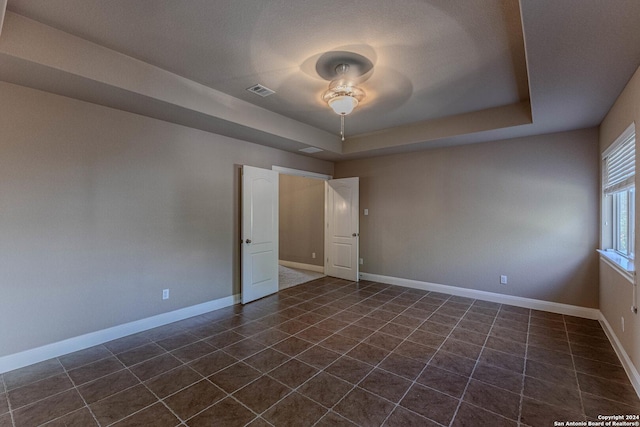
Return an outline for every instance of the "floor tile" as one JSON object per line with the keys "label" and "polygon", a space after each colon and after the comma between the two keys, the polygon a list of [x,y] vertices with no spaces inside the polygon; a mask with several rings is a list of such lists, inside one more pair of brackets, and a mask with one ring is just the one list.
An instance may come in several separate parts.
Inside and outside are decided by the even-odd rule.
{"label": "floor tile", "polygon": [[84,403],[78,392],[72,389],[13,411],[13,415],[15,427],[31,427],[43,424],[47,422],[84,407]]}
{"label": "floor tile", "polygon": [[469,381],[468,377],[455,374],[451,372],[440,369],[434,366],[428,366],[416,381],[421,384],[437,390],[443,393],[459,398],[461,397]]}
{"label": "floor tile", "polygon": [[126,366],[131,366],[160,355],[166,352],[162,348],[154,343],[150,343],[134,349],[126,351],[117,355],[117,358]]}
{"label": "floor tile", "polygon": [[499,351],[491,349],[485,347],[479,359],[480,362],[516,372],[517,373],[523,373],[525,362],[524,358]]}
{"label": "floor tile", "polygon": [[372,346],[367,344],[361,343],[348,352],[347,355],[353,358],[374,366],[381,362],[390,352],[381,348]]}
{"label": "floor tile", "polygon": [[555,421],[586,421],[586,417],[579,412],[563,406],[556,406],[547,404],[528,398],[524,398],[522,402],[522,411],[520,421],[525,424],[532,427],[543,426],[553,426]]}
{"label": "floor tile", "polygon": [[527,351],[527,359],[529,359],[568,369],[573,369],[573,362],[571,354],[551,350],[535,346],[529,345]]}
{"label": "floor tile", "polygon": [[360,388],[357,387],[346,395],[333,409],[336,412],[360,426],[380,426],[394,408],[393,404],[379,397]]}
{"label": "floor tile", "polygon": [[164,354],[141,363],[130,368],[130,371],[142,381],[148,380],[163,373],[167,372],[183,364],[181,362],[170,354]]}
{"label": "floor tile", "polygon": [[273,349],[274,348],[268,348],[244,360],[244,362],[256,369],[264,373],[268,372],[291,359],[289,356]]}
{"label": "floor tile", "polygon": [[452,427],[473,427],[480,426],[503,427],[517,427],[518,423],[514,420],[505,418],[499,415],[469,404],[463,402],[460,407],[452,424]]}
{"label": "floor tile", "polygon": [[57,359],[52,359],[45,361],[9,372],[3,373],[4,380],[7,390],[11,390],[23,386],[64,372],[63,366],[61,364]]}
{"label": "floor tile", "polygon": [[439,350],[433,357],[429,363],[429,365],[437,367],[463,376],[467,376],[471,375],[476,363],[474,360],[468,359],[445,351]]}
{"label": "floor tile", "polygon": [[16,409],[46,398],[53,395],[70,389],[74,386],[66,374],[60,374],[11,390],[7,393],[12,409]]}
{"label": "floor tile", "polygon": [[506,370],[495,366],[478,363],[473,373],[473,378],[494,386],[507,390],[514,393],[521,393],[524,379],[524,375],[516,373],[510,370]]}
{"label": "floor tile", "polygon": [[234,357],[238,359],[243,359],[261,351],[266,348],[266,346],[252,339],[248,338],[225,348],[224,351]]}
{"label": "floor tile", "polygon": [[[82,408],[77,410],[54,420],[48,423],[44,424],[45,427],[99,427],[95,419],[87,407]],[[1,422],[0,426],[2,426]]]}
{"label": "floor tile", "polygon": [[262,413],[289,393],[291,389],[279,382],[267,376],[262,376],[255,381],[234,393],[234,397],[256,413]]}
{"label": "floor tile", "polygon": [[193,343],[199,340],[199,338],[187,332],[184,332],[162,340],[156,341],[156,344],[163,348],[164,350],[168,351],[172,351],[188,345]]}
{"label": "floor tile", "polygon": [[0,416],[0,427],[13,427],[13,423],[11,417],[11,416],[8,412],[7,414],[1,415]]}
{"label": "floor tile", "polygon": [[374,369],[363,381],[359,383],[359,387],[391,401],[398,403],[412,384],[411,381],[386,371],[379,369]]}
{"label": "floor tile", "polygon": [[581,395],[586,416],[596,419],[599,414],[607,414],[609,415],[614,414],[622,415],[633,414],[635,415],[640,414],[640,405],[638,404],[630,406],[625,403],[582,392]]}
{"label": "floor tile", "polygon": [[215,347],[203,341],[199,341],[187,345],[178,349],[172,351],[171,355],[179,360],[184,363],[187,363],[214,352],[217,350]]}
{"label": "floor tile", "polygon": [[116,358],[112,356],[84,366],[68,371],[68,375],[77,386],[124,369],[124,365]]}
{"label": "floor tile", "polygon": [[489,348],[500,351],[520,357],[524,358],[526,349],[526,345],[518,342],[493,336],[489,336],[486,341],[485,345]]}
{"label": "floor tile", "polygon": [[318,343],[323,340],[327,338],[333,334],[332,332],[313,326],[297,333],[295,336],[309,342],[314,343]]}
{"label": "floor tile", "polygon": [[565,407],[579,412],[581,409],[580,395],[577,388],[572,388],[562,387],[557,384],[547,382],[526,376],[524,383],[524,388],[523,392],[524,396],[529,397],[548,404]]}
{"label": "floor tile", "polygon": [[322,418],[314,427],[358,427],[350,421],[332,411],[330,411],[324,416]]}
{"label": "floor tile", "polygon": [[190,427],[209,427],[213,426],[220,427],[241,427],[246,425],[255,418],[255,415],[241,404],[232,398],[227,398],[218,403],[192,418],[185,423]]}
{"label": "floor tile", "polygon": [[236,305],[123,338],[0,375],[0,427],[78,425],[85,427],[97,424],[86,403],[104,423],[114,425],[238,425],[256,427],[272,425],[299,425],[301,420],[312,425],[425,425],[488,425],[534,427],[558,420],[595,419],[598,414],[640,413],[639,400],[599,322],[496,303],[363,281],[355,283],[327,277],[280,292],[247,305]]}
{"label": "floor tile", "polygon": [[261,376],[261,373],[243,362],[239,362],[214,374],[209,377],[210,381],[227,392],[228,393],[232,393]]}
{"label": "floor tile", "polygon": [[474,344],[472,344],[452,338],[448,338],[442,345],[440,348],[445,351],[465,357],[471,359],[476,360],[479,356],[482,350],[482,347]]}
{"label": "floor tile", "polygon": [[140,384],[140,381],[132,374],[127,370],[123,370],[78,387],[78,391],[88,404],[94,403],[136,385]]}
{"label": "floor tile", "polygon": [[156,398],[141,384],[113,395],[105,399],[90,405],[92,411],[101,425],[108,425],[124,418],[156,402]]}
{"label": "floor tile", "polygon": [[132,349],[138,347],[151,343],[151,340],[142,334],[134,334],[115,340],[105,343],[104,346],[114,354],[118,354]]}
{"label": "floor tile", "polygon": [[6,393],[0,393],[0,415],[2,415],[9,412],[9,407],[7,398]]}
{"label": "floor tile", "polygon": [[351,383],[356,384],[370,372],[374,368],[370,365],[347,356],[344,356],[325,369],[325,371],[335,376],[343,379]]}
{"label": "floor tile", "polygon": [[269,373],[269,375],[290,387],[297,387],[306,381],[318,372],[317,369],[307,364],[295,359],[292,359]]}
{"label": "floor tile", "polygon": [[345,353],[355,347],[359,342],[355,340],[347,337],[335,334],[320,342],[319,345],[333,351],[340,353]]}
{"label": "floor tile", "polygon": [[152,426],[157,427],[173,427],[179,425],[180,421],[165,406],[160,403],[157,403],[120,421],[113,425],[113,427]]}
{"label": "floor tile", "polygon": [[312,425],[322,417],[324,416],[327,410],[318,404],[298,393],[292,393],[276,405],[263,414],[264,419],[277,426],[290,427],[296,427],[300,426],[300,420],[304,420],[307,425]]}
{"label": "floor tile", "polygon": [[191,363],[188,365],[204,376],[208,376],[223,369],[237,361],[236,359],[225,352],[221,350],[215,352],[205,356]]}
{"label": "floor tile", "polygon": [[463,397],[464,402],[480,407],[512,420],[517,421],[519,412],[520,399],[520,395],[484,383],[476,380],[471,380],[467,388]]}
{"label": "floor tile", "polygon": [[247,338],[233,331],[226,331],[208,338],[204,342],[214,347],[221,349],[227,347]]}
{"label": "floor tile", "polygon": [[226,396],[225,392],[207,380],[202,380],[172,395],[164,400],[165,404],[170,407],[172,411],[182,419],[188,419],[212,405]]}
{"label": "floor tile", "polygon": [[398,406],[393,411],[384,423],[384,427],[403,427],[410,426],[433,427],[438,427],[440,425],[402,407]]}
{"label": "floor tile", "polygon": [[341,399],[353,388],[353,385],[343,380],[323,372],[321,372],[299,388],[298,392],[318,403],[319,403],[330,409]]}
{"label": "floor tile", "polygon": [[113,354],[103,345],[96,346],[65,355],[58,358],[59,361],[66,370],[71,370],[78,367],[89,364],[108,357]]}
{"label": "floor tile", "polygon": [[555,383],[561,386],[572,388],[577,388],[576,373],[574,370],[564,368],[532,360],[527,360],[525,371],[527,376],[548,382]]}
{"label": "floor tile", "polygon": [[161,399],[166,397],[184,388],[201,380],[203,377],[188,366],[180,366],[180,367],[165,373],[146,382],[145,385]]}
{"label": "floor tile", "polygon": [[425,366],[425,363],[395,353],[391,353],[379,366],[381,368],[413,381],[421,373]]}
{"label": "floor tile", "polygon": [[594,395],[596,395],[630,405],[636,405],[640,404],[640,401],[636,392],[632,385],[627,383],[623,383],[581,373],[577,373],[580,391]]}
{"label": "floor tile", "polygon": [[445,341],[446,337],[438,334],[427,332],[421,329],[416,329],[406,340],[429,347],[435,348],[439,348],[442,344]]}
{"label": "floor tile", "polygon": [[340,354],[320,346],[317,345],[307,350],[296,357],[297,359],[315,367],[319,369],[323,369],[332,363],[340,357]]}
{"label": "floor tile", "polygon": [[273,346],[274,349],[290,356],[294,356],[313,346],[313,344],[309,342],[294,336],[295,337],[290,337],[278,343]]}
{"label": "floor tile", "polygon": [[452,419],[458,404],[459,400],[436,391],[416,384],[412,386],[409,391],[399,404],[406,408],[444,425],[448,425]]}
{"label": "floor tile", "polygon": [[403,339],[386,334],[379,331],[373,334],[367,338],[363,341],[364,343],[390,351],[394,350],[401,342],[402,344]]}
{"label": "floor tile", "polygon": [[623,367],[619,365],[610,364],[605,362],[601,362],[591,359],[587,359],[575,356],[573,357],[576,371],[603,378],[624,383],[629,385],[629,379]]}

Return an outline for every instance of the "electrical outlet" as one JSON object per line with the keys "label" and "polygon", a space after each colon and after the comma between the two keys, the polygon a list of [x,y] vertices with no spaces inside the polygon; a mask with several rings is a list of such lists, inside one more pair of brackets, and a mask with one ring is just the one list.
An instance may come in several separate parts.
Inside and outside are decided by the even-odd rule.
{"label": "electrical outlet", "polygon": [[364,264],[363,258],[359,258],[359,264],[362,265]]}
{"label": "electrical outlet", "polygon": [[312,259],[315,259],[316,258],[316,254],[314,251],[312,254]]}
{"label": "electrical outlet", "polygon": [[504,285],[508,284],[507,283],[507,276],[505,275],[501,275],[500,278],[500,283]]}
{"label": "electrical outlet", "polygon": [[162,299],[165,300],[169,299],[169,289],[164,289],[162,292]]}
{"label": "electrical outlet", "polygon": [[625,330],[625,320],[623,316],[621,318],[621,324],[622,332],[626,331]]}

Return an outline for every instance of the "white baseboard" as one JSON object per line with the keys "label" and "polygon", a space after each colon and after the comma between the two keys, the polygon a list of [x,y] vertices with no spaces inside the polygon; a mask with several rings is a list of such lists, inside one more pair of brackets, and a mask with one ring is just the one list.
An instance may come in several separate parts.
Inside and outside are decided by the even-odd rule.
{"label": "white baseboard", "polygon": [[309,264],[293,262],[290,261],[280,260],[279,259],[278,263],[283,266],[285,267],[301,269],[317,272],[325,274],[324,273],[324,266],[313,265]]}
{"label": "white baseboard", "polygon": [[218,299],[150,317],[105,329],[28,350],[5,356],[0,357],[0,374],[46,360],[108,342],[109,341],[154,328],[236,304],[240,301],[240,295],[233,295],[228,297]]}
{"label": "white baseboard", "polygon": [[540,300],[471,289],[414,280],[366,273],[360,273],[360,279],[418,289],[438,292],[477,299],[527,308],[591,319],[596,320],[600,319],[600,311],[596,309]]}
{"label": "white baseboard", "polygon": [[624,349],[616,334],[614,332],[604,315],[601,312],[599,320],[607,336],[619,358],[638,396],[640,397],[640,375],[627,353]]}

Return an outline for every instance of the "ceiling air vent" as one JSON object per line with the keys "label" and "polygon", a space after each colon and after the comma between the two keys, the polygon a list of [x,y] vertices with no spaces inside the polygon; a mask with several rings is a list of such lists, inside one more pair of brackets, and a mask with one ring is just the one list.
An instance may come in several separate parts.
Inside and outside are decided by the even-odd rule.
{"label": "ceiling air vent", "polygon": [[275,93],[276,92],[260,84],[256,84],[256,85],[250,87],[245,90],[247,90],[262,97],[266,97]]}
{"label": "ceiling air vent", "polygon": [[323,151],[324,150],[314,147],[306,147],[308,148],[300,149],[299,150],[300,152],[309,153],[309,154],[316,153]]}

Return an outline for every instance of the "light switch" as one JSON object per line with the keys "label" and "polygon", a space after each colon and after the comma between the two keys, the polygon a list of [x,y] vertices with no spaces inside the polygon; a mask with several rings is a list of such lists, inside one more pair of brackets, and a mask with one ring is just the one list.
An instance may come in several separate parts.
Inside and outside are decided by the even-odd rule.
{"label": "light switch", "polygon": [[369,211],[368,209],[364,209],[364,215],[367,216],[368,216],[369,212]]}

